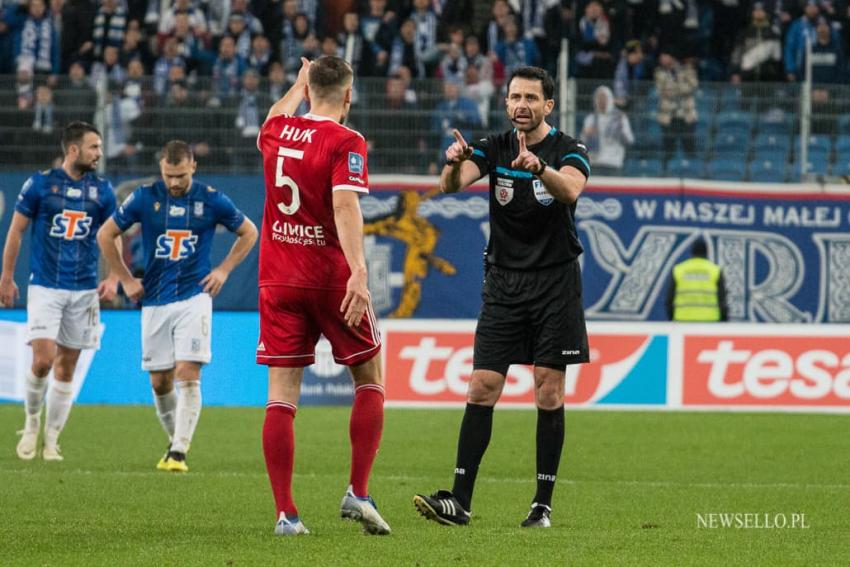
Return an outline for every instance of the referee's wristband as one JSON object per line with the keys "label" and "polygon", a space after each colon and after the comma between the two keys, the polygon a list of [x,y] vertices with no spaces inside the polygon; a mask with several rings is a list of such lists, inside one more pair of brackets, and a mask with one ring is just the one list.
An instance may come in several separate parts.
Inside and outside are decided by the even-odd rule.
{"label": "referee's wristband", "polygon": [[540,164],[540,168],[535,172],[533,172],[533,175],[540,177],[545,171],[549,164],[543,159],[539,157],[538,156],[538,160]]}
{"label": "referee's wristband", "polygon": [[447,159],[445,162],[445,165],[450,166],[452,167],[461,163],[466,160],[451,160]]}

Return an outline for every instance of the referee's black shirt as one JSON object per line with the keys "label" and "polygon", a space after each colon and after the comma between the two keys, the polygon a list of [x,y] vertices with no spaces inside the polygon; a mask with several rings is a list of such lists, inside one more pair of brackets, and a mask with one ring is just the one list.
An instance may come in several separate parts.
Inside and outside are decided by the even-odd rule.
{"label": "referee's black shirt", "polygon": [[[575,204],[569,205],[556,200],[547,192],[543,183],[529,172],[511,168],[511,162],[519,155],[519,145],[515,129],[503,133],[491,135],[472,144],[473,154],[471,158],[483,175],[489,174],[490,186],[489,210],[490,216],[490,234],[486,256],[488,264],[515,270],[534,270],[568,262],[577,257],[582,251],[574,223]],[[590,166],[586,146],[552,127],[547,137],[535,144],[526,147],[556,170],[566,165],[573,166],[589,178]]]}

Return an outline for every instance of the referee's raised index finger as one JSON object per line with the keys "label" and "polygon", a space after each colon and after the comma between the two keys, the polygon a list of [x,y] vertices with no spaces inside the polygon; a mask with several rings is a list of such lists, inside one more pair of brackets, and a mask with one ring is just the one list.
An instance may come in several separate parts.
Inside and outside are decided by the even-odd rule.
{"label": "referee's raised index finger", "polygon": [[525,136],[525,133],[520,131],[517,135],[518,136],[519,148],[520,153],[527,151]]}
{"label": "referee's raised index finger", "polygon": [[467,147],[467,144],[464,139],[461,133],[457,129],[453,129],[453,134],[456,140],[459,144],[465,148]]}

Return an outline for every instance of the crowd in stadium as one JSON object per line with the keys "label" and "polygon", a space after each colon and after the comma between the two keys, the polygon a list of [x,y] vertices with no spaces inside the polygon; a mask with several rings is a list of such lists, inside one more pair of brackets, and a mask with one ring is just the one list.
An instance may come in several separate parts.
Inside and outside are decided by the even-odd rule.
{"label": "crowd in stadium", "polygon": [[[464,130],[487,129],[490,109],[499,110],[505,79],[517,65],[538,65],[555,74],[562,38],[570,41],[570,75],[611,85],[613,106],[626,111],[640,81],[655,81],[660,95],[665,81],[674,89],[694,89],[700,80],[744,83],[802,80],[806,37],[812,40],[813,82],[822,84],[847,82],[848,69],[844,54],[850,49],[850,4],[842,0],[769,0],[761,3],[742,0],[346,0],[53,0],[4,1],[0,21],[0,74],[16,74],[17,108],[34,112],[33,131],[50,135],[57,124],[62,105],[53,101],[61,88],[83,93],[102,77],[121,102],[112,106],[111,159],[127,158],[138,145],[129,139],[130,126],[149,108],[204,107],[230,109],[229,121],[244,139],[255,137],[267,107],[290,85],[303,57],[337,54],[351,61],[357,75],[387,80],[386,102],[392,105],[394,89],[404,93],[400,105],[422,110],[418,79],[434,78],[445,82],[441,103],[424,105],[442,116],[437,122],[423,120],[422,128],[436,132],[426,145],[447,145],[445,120]],[[665,155],[672,153],[670,132],[684,132],[683,149],[689,154],[696,109],[678,108],[666,124],[663,100],[659,103],[658,120],[665,132]],[[167,117],[147,116],[150,130],[177,130],[191,126]],[[207,148],[197,141],[196,152],[202,159]],[[56,82],[53,76],[68,74],[70,81]]]}

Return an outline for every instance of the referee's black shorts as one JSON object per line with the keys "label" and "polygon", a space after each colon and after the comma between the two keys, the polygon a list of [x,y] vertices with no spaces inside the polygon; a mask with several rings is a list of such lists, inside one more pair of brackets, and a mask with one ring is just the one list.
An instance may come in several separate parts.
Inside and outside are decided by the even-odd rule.
{"label": "referee's black shorts", "polygon": [[475,337],[473,365],[475,369],[487,369],[506,374],[510,364],[529,364],[561,370],[572,364],[589,362],[588,342],[582,302],[581,276],[578,259],[568,263],[534,271],[511,270],[495,266],[488,266],[482,291],[483,304],[479,315]]}

